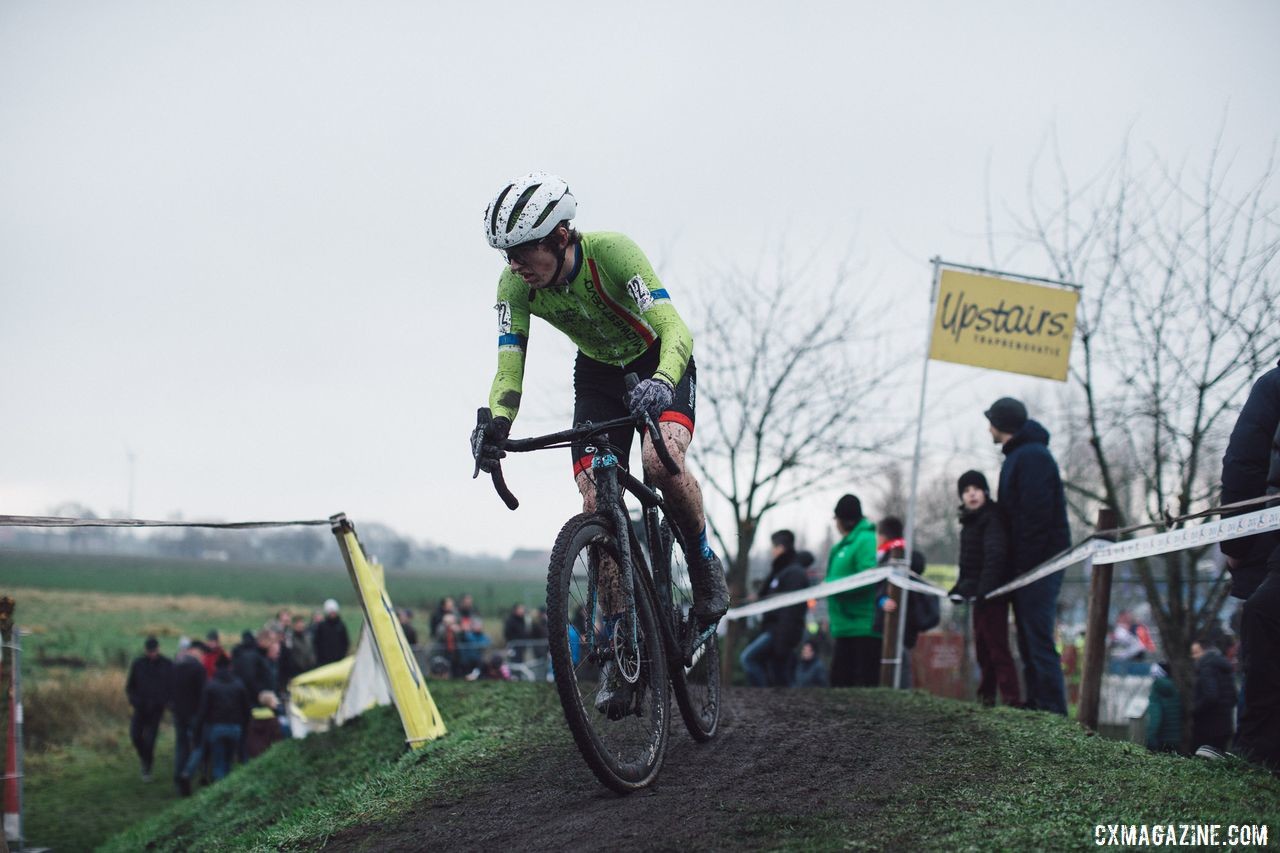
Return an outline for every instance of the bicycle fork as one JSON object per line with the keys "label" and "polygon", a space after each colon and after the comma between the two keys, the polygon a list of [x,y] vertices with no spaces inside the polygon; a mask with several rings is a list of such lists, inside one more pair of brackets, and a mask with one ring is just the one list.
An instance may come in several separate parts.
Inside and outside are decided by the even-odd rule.
{"label": "bicycle fork", "polygon": [[[627,653],[636,655],[637,663],[639,659],[639,638],[638,617],[635,599],[634,569],[631,558],[631,539],[630,520],[621,498],[617,474],[618,458],[611,452],[602,452],[593,457],[592,466],[596,489],[596,504],[598,512],[602,507],[613,522],[619,552],[618,569],[621,574],[621,591],[626,621],[623,648]],[[622,672],[627,681],[634,683],[639,676],[638,662],[635,670],[629,673],[626,667],[622,667]],[[609,638],[617,651],[618,637]],[[623,625],[614,625],[615,634]],[[592,606],[599,606],[596,600]]]}

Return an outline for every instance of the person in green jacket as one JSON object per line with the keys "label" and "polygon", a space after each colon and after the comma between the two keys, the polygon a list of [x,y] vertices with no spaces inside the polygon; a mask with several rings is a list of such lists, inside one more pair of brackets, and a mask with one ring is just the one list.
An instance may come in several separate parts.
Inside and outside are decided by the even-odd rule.
{"label": "person in green jacket", "polygon": [[[829,621],[834,644],[829,683],[834,687],[863,686],[877,686],[879,682],[881,647],[881,634],[874,629],[876,609],[877,585],[873,584],[828,597]],[[877,562],[875,525],[863,515],[860,501],[855,495],[847,494],[840,498],[835,508],[835,524],[842,537],[833,547],[829,555],[826,580],[833,581],[875,568]]]}
{"label": "person in green jacket", "polygon": [[1146,735],[1147,747],[1153,751],[1177,751],[1181,741],[1182,711],[1180,697],[1172,681],[1164,667],[1156,663],[1150,668],[1153,679],[1147,712]]}

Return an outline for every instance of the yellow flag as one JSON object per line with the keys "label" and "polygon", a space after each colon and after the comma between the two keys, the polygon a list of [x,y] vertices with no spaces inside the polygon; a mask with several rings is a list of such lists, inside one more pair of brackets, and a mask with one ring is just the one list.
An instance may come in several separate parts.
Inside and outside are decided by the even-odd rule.
{"label": "yellow flag", "polygon": [[335,528],[353,582],[360,596],[362,607],[374,641],[374,647],[386,673],[393,699],[402,720],[408,743],[415,749],[446,733],[443,721],[428,689],[416,659],[406,639],[382,580],[381,567],[369,564],[352,527],[345,522]]}
{"label": "yellow flag", "polygon": [[1065,381],[1068,374],[1069,358],[1079,294],[1074,289],[1029,283],[1023,281],[944,268],[941,275],[929,355],[933,359]]}

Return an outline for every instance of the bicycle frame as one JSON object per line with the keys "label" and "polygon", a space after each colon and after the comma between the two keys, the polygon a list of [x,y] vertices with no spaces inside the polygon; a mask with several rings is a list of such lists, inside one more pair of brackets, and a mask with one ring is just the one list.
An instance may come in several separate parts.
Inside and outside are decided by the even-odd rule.
{"label": "bicycle frame", "polygon": [[[659,566],[657,555],[663,551],[658,518],[659,509],[669,517],[670,512],[662,496],[623,467],[612,447],[602,440],[592,451],[591,471],[595,482],[597,511],[612,520],[619,547],[625,610],[629,618],[628,640],[633,649],[638,640],[638,624],[634,597],[637,578],[662,618],[657,620],[672,663],[691,665],[692,651],[706,641],[715,630],[713,625],[682,643],[675,633],[670,597],[659,597],[656,575],[660,567],[665,576],[661,579],[669,586],[675,580],[670,577],[670,566]],[[568,446],[576,442],[599,438],[614,428],[646,426],[658,456],[668,471],[676,475],[681,471],[671,458],[656,424],[650,419],[620,418],[596,424],[588,422],[569,430],[526,439],[507,439],[503,444],[504,451],[523,452]],[[643,507],[645,536],[649,547],[650,561],[633,559],[631,524],[623,493],[631,493]],[[510,509],[517,509],[519,502],[506,486],[499,464],[491,473],[494,487]],[[594,648],[594,619],[585,626],[587,648]],[[688,551],[682,532],[673,523],[671,532],[687,555]],[[489,409],[479,409],[478,421],[483,424],[490,415]],[[587,591],[594,611],[597,605],[597,589]]]}

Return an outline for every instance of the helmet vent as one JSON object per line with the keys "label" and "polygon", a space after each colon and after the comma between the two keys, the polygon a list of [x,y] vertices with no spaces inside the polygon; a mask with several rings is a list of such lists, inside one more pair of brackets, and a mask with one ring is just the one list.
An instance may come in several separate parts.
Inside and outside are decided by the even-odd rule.
{"label": "helmet vent", "polygon": [[499,212],[506,197],[515,185],[510,183],[499,195],[492,205],[490,221],[490,234],[497,235],[497,221]]}
{"label": "helmet vent", "polygon": [[533,225],[534,230],[539,228],[545,221],[552,212],[559,204],[559,203],[569,191],[566,185],[565,191],[552,203],[547,205],[537,219]]}
{"label": "helmet vent", "polygon": [[536,192],[540,188],[541,184],[532,184],[523,191],[517,200],[508,219],[505,232],[509,233],[513,230],[529,201]]}

